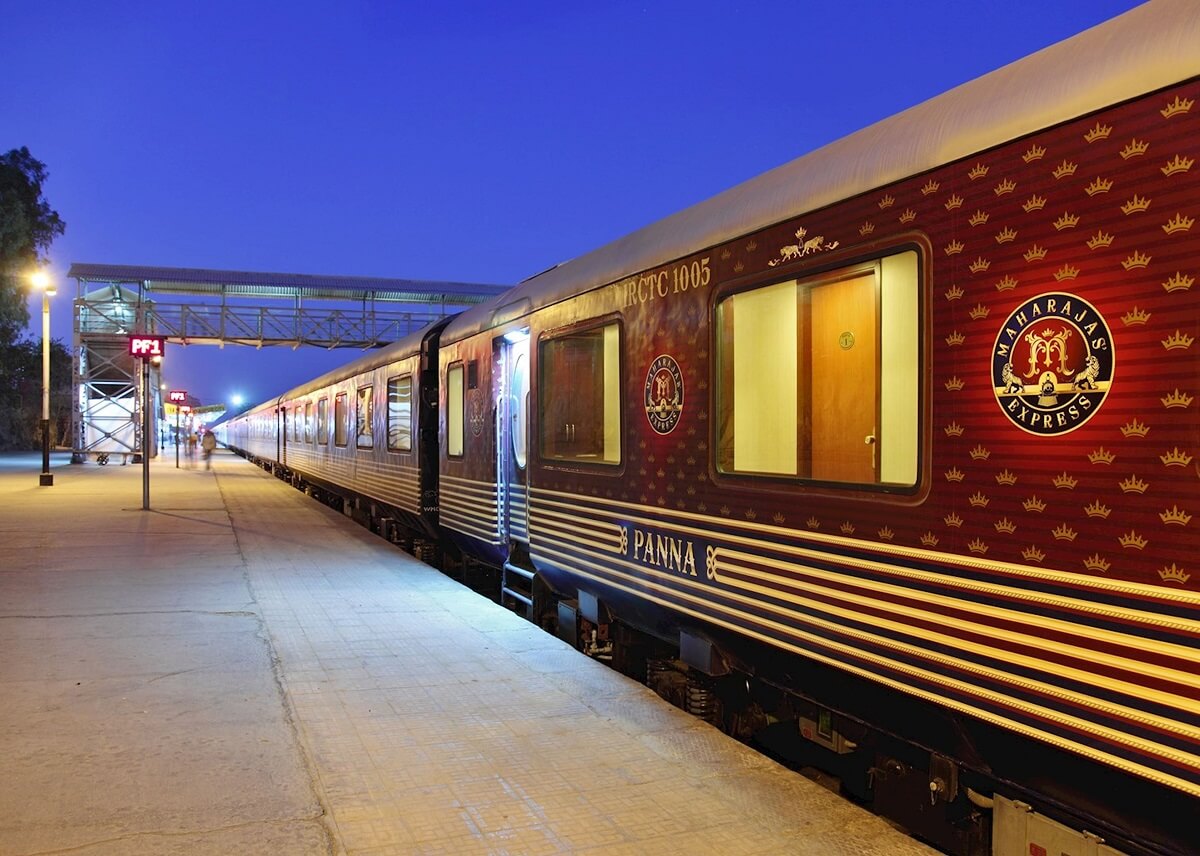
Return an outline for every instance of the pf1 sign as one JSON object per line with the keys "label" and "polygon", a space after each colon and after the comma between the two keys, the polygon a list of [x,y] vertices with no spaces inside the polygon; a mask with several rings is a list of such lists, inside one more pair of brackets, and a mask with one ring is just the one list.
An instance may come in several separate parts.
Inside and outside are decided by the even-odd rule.
{"label": "pf1 sign", "polygon": [[133,357],[143,359],[162,358],[165,353],[165,337],[136,335],[129,337],[129,352]]}

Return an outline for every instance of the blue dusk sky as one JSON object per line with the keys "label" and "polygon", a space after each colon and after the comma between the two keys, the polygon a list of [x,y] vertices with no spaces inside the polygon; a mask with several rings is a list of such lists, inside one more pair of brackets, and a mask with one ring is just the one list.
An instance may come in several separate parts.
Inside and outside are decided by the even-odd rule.
{"label": "blue dusk sky", "polygon": [[[577,256],[762,172],[1137,6],[1127,0],[918,0],[914,2],[562,2],[316,2],[80,0],[0,0],[5,75],[0,91],[0,152],[25,145],[50,171],[44,194],[68,225],[49,255],[61,289],[52,309],[53,335],[70,345],[73,283],[65,274],[73,262],[386,277],[511,284],[561,261]],[[358,356],[361,352],[169,346],[164,379],[211,404],[240,394],[255,403]]]}

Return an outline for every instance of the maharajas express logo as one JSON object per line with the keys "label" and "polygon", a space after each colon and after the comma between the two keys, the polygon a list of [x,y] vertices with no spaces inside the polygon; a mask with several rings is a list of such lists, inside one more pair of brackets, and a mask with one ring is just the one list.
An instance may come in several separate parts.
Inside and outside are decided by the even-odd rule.
{"label": "maharajas express logo", "polygon": [[1002,410],[1013,423],[1028,432],[1047,436],[1067,433],[1081,426],[1096,413],[1107,396],[1113,378],[1115,354],[1112,336],[1105,320],[1093,306],[1075,295],[1064,293],[1048,293],[1032,298],[1014,310],[998,332],[992,356],[992,378],[995,395]]}
{"label": "maharajas express logo", "polygon": [[684,383],[679,364],[669,355],[660,355],[652,362],[647,374],[644,391],[644,404],[648,420],[654,430],[660,434],[669,434],[677,425],[683,410],[684,394]]}

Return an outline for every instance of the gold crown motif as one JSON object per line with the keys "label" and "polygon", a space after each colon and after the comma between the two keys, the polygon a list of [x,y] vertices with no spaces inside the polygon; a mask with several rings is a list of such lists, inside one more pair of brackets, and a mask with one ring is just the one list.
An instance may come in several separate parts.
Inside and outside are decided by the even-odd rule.
{"label": "gold crown motif", "polygon": [[855,531],[855,527],[850,521],[845,521],[839,527],[841,532],[848,535],[852,535]]}
{"label": "gold crown motif", "polygon": [[1078,485],[1078,480],[1065,471],[1052,479],[1056,489],[1063,489],[1072,490]]}
{"label": "gold crown motif", "polygon": [[930,531],[928,531],[919,538],[922,544],[929,547],[935,547],[939,541],[938,537]]}
{"label": "gold crown motif", "polygon": [[1189,348],[1194,341],[1194,337],[1188,336],[1177,329],[1174,334],[1161,342],[1164,348],[1168,350],[1180,350]]}
{"label": "gold crown motif", "polygon": [[1127,271],[1138,269],[1146,268],[1151,260],[1150,256],[1143,254],[1139,251],[1136,251],[1121,262],[1123,268]]}
{"label": "gold crown motif", "polygon": [[777,525],[783,525],[786,521],[785,516],[781,513],[777,512],[773,517],[773,522]]}
{"label": "gold crown motif", "polygon": [[1046,198],[1038,195],[1033,195],[1021,205],[1026,213],[1032,213],[1033,211],[1042,209],[1046,203]]}
{"label": "gold crown motif", "polygon": [[1077,532],[1065,523],[1064,523],[1052,530],[1052,534],[1056,540],[1074,541],[1077,536]]}
{"label": "gold crown motif", "polygon": [[1111,512],[1110,508],[1097,499],[1092,503],[1084,507],[1085,513],[1090,517],[1094,517],[1103,519],[1107,519]]}
{"label": "gold crown motif", "polygon": [[1190,574],[1187,574],[1182,568],[1178,568],[1173,562],[1170,567],[1164,567],[1159,570],[1160,577],[1163,581],[1167,581],[1185,583],[1190,579]]}
{"label": "gold crown motif", "polygon": [[1052,174],[1055,178],[1060,180],[1065,177],[1071,176],[1075,173],[1077,166],[1075,163],[1064,160],[1059,166],[1054,169]]}
{"label": "gold crown motif", "polygon": [[965,336],[956,330],[945,338],[946,344],[951,347],[960,346],[965,342]]}
{"label": "gold crown motif", "polygon": [[1133,157],[1144,155],[1149,147],[1149,142],[1141,141],[1134,138],[1127,146],[1121,150],[1120,155],[1123,159],[1127,160]]}
{"label": "gold crown motif", "polygon": [[1173,276],[1162,284],[1164,289],[1168,292],[1172,292],[1178,290],[1187,290],[1194,284],[1195,278],[1177,271]]}
{"label": "gold crown motif", "polygon": [[1046,503],[1035,495],[1031,495],[1028,499],[1024,500],[1023,505],[1026,511],[1033,513],[1042,513],[1046,507]]}
{"label": "gold crown motif", "polygon": [[968,173],[968,175],[971,180],[975,180],[986,176],[990,168],[978,162]]}
{"label": "gold crown motif", "polygon": [[1097,177],[1095,180],[1085,187],[1085,191],[1089,197],[1103,193],[1109,192],[1114,183],[1110,180]]}
{"label": "gold crown motif", "polygon": [[1040,550],[1035,546],[1031,546],[1024,549],[1021,555],[1027,561],[1035,563],[1041,563],[1045,557],[1045,553]]}
{"label": "gold crown motif", "polygon": [[947,436],[955,437],[962,436],[964,432],[964,428],[958,423],[955,421],[944,427],[944,431]]}
{"label": "gold crown motif", "polygon": [[744,264],[740,259],[734,266],[734,271],[738,273],[742,272],[744,269]]}
{"label": "gold crown motif", "polygon": [[889,527],[885,526],[878,531],[878,536],[881,540],[890,541],[894,538],[894,532]]}
{"label": "gold crown motif", "polygon": [[1101,446],[1087,455],[1090,462],[1094,465],[1111,465],[1116,458],[1115,454]]}
{"label": "gold crown motif", "polygon": [[1148,483],[1140,479],[1134,474],[1118,483],[1122,492],[1144,494],[1149,487]]}
{"label": "gold crown motif", "polygon": [[1186,467],[1193,460],[1192,456],[1181,450],[1175,446],[1171,451],[1159,456],[1164,466],[1171,467]]}
{"label": "gold crown motif", "polygon": [[995,478],[998,484],[1010,486],[1015,484],[1018,480],[1017,475],[1006,469],[995,476]]}
{"label": "gold crown motif", "polygon": [[1010,227],[1006,227],[994,237],[998,244],[1002,244],[1012,242],[1017,235],[1017,231]]}
{"label": "gold crown motif", "polygon": [[1086,568],[1093,571],[1097,571],[1102,573],[1107,572],[1112,565],[1097,553],[1082,561]]}
{"label": "gold crown motif", "polygon": [[1177,154],[1174,158],[1166,163],[1161,169],[1162,173],[1167,176],[1173,175],[1177,173],[1181,173],[1188,172],[1194,163],[1194,159],[1190,158],[1185,158]]}
{"label": "gold crown motif", "polygon": [[984,224],[988,221],[990,215],[981,210],[977,210],[974,214],[972,214],[968,221],[972,227]]}
{"label": "gold crown motif", "polygon": [[1181,392],[1177,387],[1173,392],[1160,399],[1166,409],[1186,409],[1194,399],[1193,396]]}
{"label": "gold crown motif", "polygon": [[1188,231],[1195,222],[1194,218],[1186,217],[1178,212],[1174,217],[1161,227],[1168,234],[1172,234],[1176,232]]}
{"label": "gold crown motif", "polygon": [[954,467],[945,472],[944,476],[948,482],[962,482],[965,476],[963,472],[956,467]]}
{"label": "gold crown motif", "polygon": [[973,507],[978,507],[985,508],[991,500],[980,491],[977,491],[967,499]]}
{"label": "gold crown motif", "polygon": [[1111,134],[1112,126],[1102,125],[1098,122],[1094,127],[1085,134],[1084,138],[1089,144],[1099,140],[1105,139]]}
{"label": "gold crown motif", "polygon": [[990,456],[990,451],[978,443],[974,448],[970,450],[969,454],[972,460],[987,460]]}
{"label": "gold crown motif", "polygon": [[1140,309],[1135,305],[1132,310],[1121,317],[1123,322],[1126,326],[1140,326],[1145,324],[1152,314]]}
{"label": "gold crown motif", "polygon": [[874,224],[867,220],[863,225],[859,227],[859,232],[860,236],[865,236],[871,234],[875,228]]}
{"label": "gold crown motif", "polygon": [[1086,242],[1089,249],[1094,250],[1101,248],[1106,248],[1112,244],[1113,240],[1113,235],[1100,230]]}
{"label": "gold crown motif", "polygon": [[1016,530],[1016,524],[1007,518],[1005,517],[995,522],[994,527],[997,532],[1007,534],[1013,534]]}
{"label": "gold crown motif", "polygon": [[953,376],[945,382],[945,388],[949,391],[961,391],[964,387],[964,381],[960,378],[956,376]]}
{"label": "gold crown motif", "polygon": [[954,285],[945,292],[945,296],[948,301],[953,301],[961,298],[964,294],[963,289],[957,285]]}
{"label": "gold crown motif", "polygon": [[988,550],[987,544],[977,537],[968,543],[968,549],[973,553],[984,555]]}
{"label": "gold crown motif", "polygon": [[1012,290],[1018,284],[1018,280],[1010,275],[1007,275],[997,282],[995,287],[999,291],[1003,291]]}
{"label": "gold crown motif", "polygon": [[1073,279],[1077,278],[1078,274],[1080,273],[1080,269],[1068,264],[1057,270],[1054,274],[1055,279],[1060,282],[1064,280]]}
{"label": "gold crown motif", "polygon": [[1038,145],[1034,145],[1022,155],[1022,159],[1027,164],[1040,159],[1046,154],[1046,149],[1043,147]]}
{"label": "gold crown motif", "polygon": [[1143,550],[1149,542],[1149,541],[1131,529],[1131,531],[1118,537],[1118,541],[1124,549],[1132,549]]}
{"label": "gold crown motif", "polygon": [[998,184],[993,190],[994,194],[997,196],[1001,196],[1014,191],[1017,185],[1015,181],[1006,178],[1006,179]]}
{"label": "gold crown motif", "polygon": [[1127,215],[1137,212],[1142,212],[1147,210],[1150,206],[1151,200],[1135,194],[1131,199],[1121,206],[1121,210]]}
{"label": "gold crown motif", "polygon": [[921,194],[927,196],[936,192],[939,188],[939,182],[932,180],[928,181],[921,189]]}
{"label": "gold crown motif", "polygon": [[963,519],[953,512],[952,512],[943,519],[946,525],[953,528],[960,528],[962,525]]}
{"label": "gold crown motif", "polygon": [[945,205],[946,210],[953,210],[959,208],[963,203],[963,198],[954,193],[946,202]]}
{"label": "gold crown motif", "polygon": [[[747,509],[745,513],[745,518],[752,521],[757,519],[758,513],[753,509]],[[663,504],[663,500],[660,499],[660,505]]]}
{"label": "gold crown motif", "polygon": [[1169,102],[1166,107],[1159,111],[1164,118],[1170,118],[1176,115],[1187,113],[1193,105],[1194,101],[1190,99],[1185,100],[1180,96],[1177,95],[1173,102]]}
{"label": "gold crown motif", "polygon": [[975,320],[981,320],[987,317],[990,313],[990,309],[982,303],[979,303],[969,311],[969,316]]}
{"label": "gold crown motif", "polygon": [[810,517],[806,522],[807,527],[813,530],[819,529],[821,524],[819,520],[814,517]]}
{"label": "gold crown motif", "polygon": [[978,273],[986,271],[990,268],[990,262],[982,257],[978,257],[973,261],[968,266],[972,273]]}
{"label": "gold crown motif", "polygon": [[1177,504],[1169,510],[1165,510],[1158,515],[1165,525],[1175,525],[1186,526],[1193,517],[1185,511],[1178,509]]}
{"label": "gold crown motif", "polygon": [[1047,251],[1046,249],[1035,244],[1023,254],[1024,257],[1027,262],[1039,261],[1045,258]]}
{"label": "gold crown motif", "polygon": [[895,198],[889,194],[881,198],[878,203],[878,207],[882,210],[889,208],[895,203]]}
{"label": "gold crown motif", "polygon": [[747,252],[752,253],[756,251],[758,247],[757,242],[752,240],[747,243],[745,248]]}
{"label": "gold crown motif", "polygon": [[1073,228],[1078,225],[1080,218],[1076,215],[1064,212],[1059,218],[1054,221],[1053,225],[1058,232],[1066,229]]}
{"label": "gold crown motif", "polygon": [[916,219],[917,213],[914,209],[909,208],[900,214],[899,218],[899,222],[907,224]]}
{"label": "gold crown motif", "polygon": [[954,255],[962,252],[964,245],[961,241],[955,240],[945,246],[944,251],[946,255]]}
{"label": "gold crown motif", "polygon": [[1145,437],[1149,432],[1149,427],[1141,422],[1136,416],[1131,422],[1127,423],[1120,429],[1123,435],[1127,437],[1135,436],[1140,437]]}

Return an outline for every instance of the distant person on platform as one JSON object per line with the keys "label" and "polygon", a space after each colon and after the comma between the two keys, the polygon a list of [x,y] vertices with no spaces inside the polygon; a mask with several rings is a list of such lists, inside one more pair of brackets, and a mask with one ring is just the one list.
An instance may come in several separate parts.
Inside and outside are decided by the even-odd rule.
{"label": "distant person on platform", "polygon": [[201,442],[201,446],[206,470],[211,469],[211,460],[212,454],[216,447],[217,443],[215,436],[212,431],[206,431]]}
{"label": "distant person on platform", "polygon": [[194,466],[194,461],[197,444],[197,437],[195,431],[189,431],[186,438],[186,455],[189,469]]}

